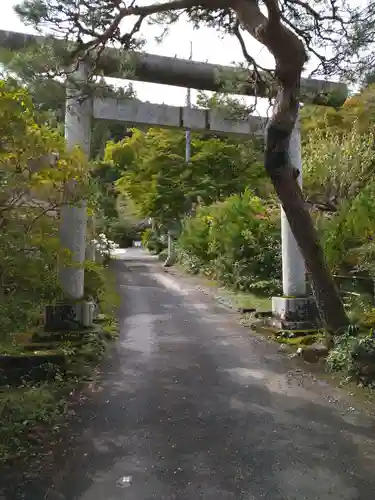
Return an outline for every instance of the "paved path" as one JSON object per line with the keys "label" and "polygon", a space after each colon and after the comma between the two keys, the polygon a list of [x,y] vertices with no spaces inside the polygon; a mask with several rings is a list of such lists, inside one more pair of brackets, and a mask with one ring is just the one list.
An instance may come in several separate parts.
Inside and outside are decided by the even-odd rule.
{"label": "paved path", "polygon": [[123,302],[120,311],[121,337],[105,366],[99,389],[87,403],[81,427],[79,444],[57,486],[61,496],[48,492],[44,499],[89,500],[314,500],[373,500],[375,496],[375,432],[372,421],[340,400],[332,389],[297,370],[291,361],[264,340],[251,335],[248,330],[237,325],[233,314],[212,304],[204,294],[181,286],[141,251],[131,250],[115,263]]}

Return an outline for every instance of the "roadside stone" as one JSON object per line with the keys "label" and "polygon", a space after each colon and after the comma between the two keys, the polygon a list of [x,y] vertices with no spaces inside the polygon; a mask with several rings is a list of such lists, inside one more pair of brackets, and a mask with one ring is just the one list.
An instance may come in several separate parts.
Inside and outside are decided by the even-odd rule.
{"label": "roadside stone", "polygon": [[317,362],[322,358],[326,357],[328,354],[329,350],[327,346],[322,343],[318,342],[316,342],[308,346],[307,346],[300,351],[302,357],[304,361],[311,363],[315,363]]}
{"label": "roadside stone", "polygon": [[241,313],[242,314],[251,313],[256,312],[256,309],[254,308],[248,308],[242,307],[244,308],[237,308],[237,312]]}

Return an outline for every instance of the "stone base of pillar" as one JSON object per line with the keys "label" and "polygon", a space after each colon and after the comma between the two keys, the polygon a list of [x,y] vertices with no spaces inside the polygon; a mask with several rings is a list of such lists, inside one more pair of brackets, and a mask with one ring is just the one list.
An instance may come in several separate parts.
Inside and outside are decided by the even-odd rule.
{"label": "stone base of pillar", "polygon": [[74,303],[61,303],[54,305],[48,305],[45,307],[44,322],[44,331],[51,332],[74,331],[92,327],[94,319],[95,310],[95,306],[94,302],[86,301],[79,301]]}
{"label": "stone base of pillar", "polygon": [[176,263],[176,259],[174,255],[173,254],[170,256],[168,256],[163,265],[165,267],[171,267]]}
{"label": "stone base of pillar", "polygon": [[297,297],[293,298],[289,297],[272,297],[272,317],[267,319],[267,323],[272,327],[285,330],[307,330],[320,328],[321,324],[315,301],[313,297]]}

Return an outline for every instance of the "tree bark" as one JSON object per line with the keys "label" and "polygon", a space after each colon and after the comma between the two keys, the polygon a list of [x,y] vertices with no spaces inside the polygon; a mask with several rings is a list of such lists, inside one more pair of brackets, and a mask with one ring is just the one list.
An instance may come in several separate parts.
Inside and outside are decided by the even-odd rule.
{"label": "tree bark", "polygon": [[273,115],[268,125],[265,153],[265,168],[270,177],[284,210],[294,236],[301,250],[306,266],[312,277],[313,287],[318,309],[322,320],[327,329],[334,335],[340,334],[348,323],[348,319],[332,275],[326,262],[322,248],[310,214],[306,206],[297,180],[298,172],[290,166],[289,155],[289,145],[291,134],[298,116],[300,83],[301,74],[307,58],[304,46],[298,36],[282,24],[278,0],[263,0],[269,13],[267,18],[260,10],[257,0],[233,0],[233,6],[244,28],[270,50],[275,59],[276,67],[275,73],[280,90],[276,102]]}

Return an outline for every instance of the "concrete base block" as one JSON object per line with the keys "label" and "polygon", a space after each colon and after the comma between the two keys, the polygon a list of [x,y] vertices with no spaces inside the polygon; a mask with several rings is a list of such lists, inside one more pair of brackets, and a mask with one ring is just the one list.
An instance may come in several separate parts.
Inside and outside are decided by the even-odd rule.
{"label": "concrete base block", "polygon": [[84,328],[88,328],[93,325],[95,305],[93,302],[85,301],[81,301],[74,303],[62,303],[54,305],[47,305],[45,308],[45,313],[44,330],[48,332],[53,332],[77,330]]}
{"label": "concrete base block", "polygon": [[320,320],[314,297],[298,297],[294,298],[286,297],[272,297],[272,318],[269,319],[273,326],[277,328],[289,330],[307,330],[316,328],[320,326]]}
{"label": "concrete base block", "polygon": [[288,321],[279,319],[274,317],[268,318],[263,318],[263,324],[273,329],[279,330],[302,331],[314,331],[320,328],[319,322],[314,320],[310,321]]}
{"label": "concrete base block", "polygon": [[95,308],[95,302],[83,301],[76,305],[76,313],[78,321],[86,328],[92,327],[93,325],[94,316]]}

